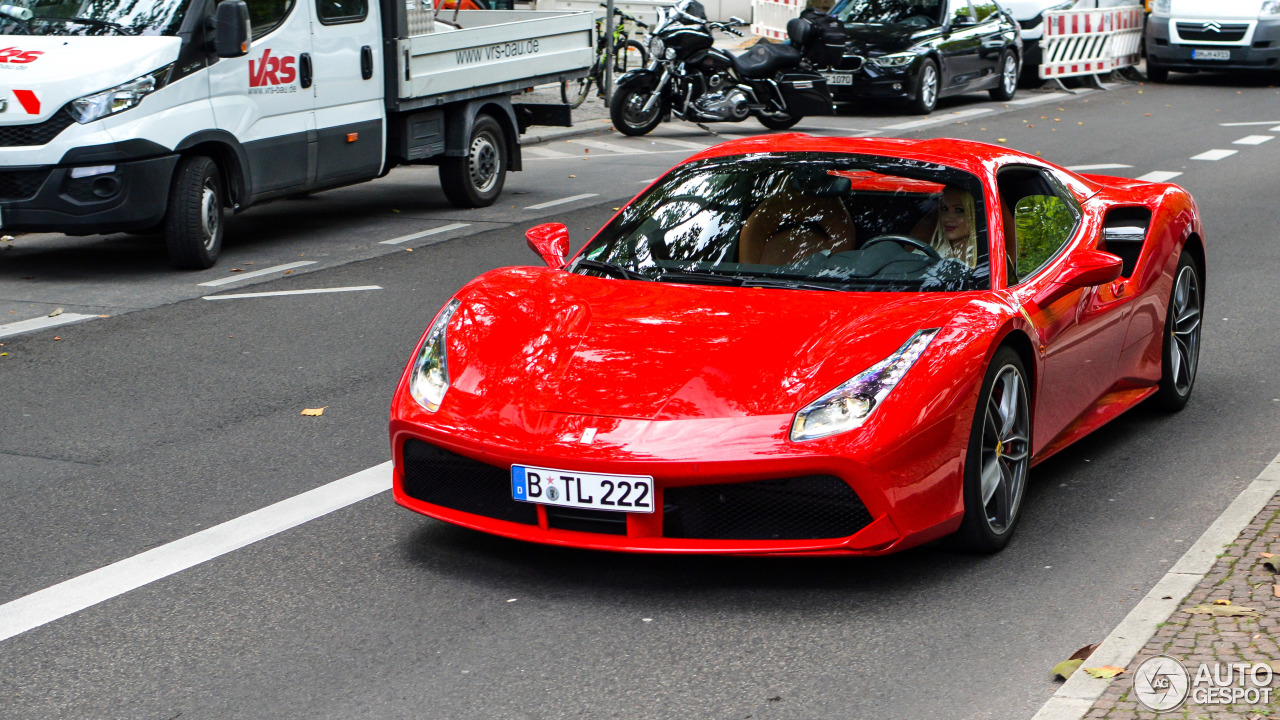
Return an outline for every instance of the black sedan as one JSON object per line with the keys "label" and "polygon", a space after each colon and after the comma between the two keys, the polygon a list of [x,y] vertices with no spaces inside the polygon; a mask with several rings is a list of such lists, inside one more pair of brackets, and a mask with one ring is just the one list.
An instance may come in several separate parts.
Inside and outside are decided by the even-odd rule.
{"label": "black sedan", "polygon": [[986,89],[994,100],[1009,100],[1015,95],[1021,60],[1021,38],[1018,23],[994,0],[839,0],[829,13],[843,24],[848,42],[840,63],[824,71],[834,99],[841,102],[861,98],[905,99],[917,113],[930,114],[940,97]]}

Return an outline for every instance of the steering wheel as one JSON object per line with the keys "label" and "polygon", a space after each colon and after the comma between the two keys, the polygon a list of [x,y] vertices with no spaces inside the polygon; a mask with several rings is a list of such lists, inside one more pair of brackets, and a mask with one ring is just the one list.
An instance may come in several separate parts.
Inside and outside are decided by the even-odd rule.
{"label": "steering wheel", "polygon": [[866,241],[861,245],[860,249],[864,250],[869,247],[876,244],[886,242],[895,242],[919,250],[936,262],[942,260],[942,256],[930,245],[911,236],[891,234],[887,234],[874,237]]}

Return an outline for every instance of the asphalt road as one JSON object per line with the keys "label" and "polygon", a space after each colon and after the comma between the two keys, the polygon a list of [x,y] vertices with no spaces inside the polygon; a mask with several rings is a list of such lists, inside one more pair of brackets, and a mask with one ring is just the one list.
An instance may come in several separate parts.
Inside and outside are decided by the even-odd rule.
{"label": "asphalt road", "polygon": [[[945,107],[933,125],[885,130],[915,118],[852,116],[816,119],[797,128],[827,135],[863,133],[961,137],[1008,143],[1065,165],[1126,165],[1101,172],[1134,177],[1170,172],[1195,195],[1204,216],[1209,259],[1204,347],[1195,398],[1175,417],[1139,408],[1034,471],[1019,535],[1000,555],[978,558],[929,547],[880,559],[665,558],[594,553],[519,544],[448,526],[399,509],[385,493],[0,642],[0,716],[7,718],[951,718],[1027,718],[1055,691],[1047,670],[1080,646],[1102,639],[1280,447],[1280,340],[1272,310],[1280,301],[1274,179],[1280,143],[1236,144],[1239,138],[1280,134],[1275,78],[1176,77],[1169,86],[1136,85],[1005,108],[975,97]],[[552,218],[569,224],[575,248],[644,182],[713,138],[691,126],[669,125],[645,140],[609,135],[539,146],[495,208],[462,212],[446,206],[430,170],[406,169],[374,183],[262,207],[238,217],[222,264],[203,273],[173,274],[153,239],[21,237],[0,249],[0,323],[39,317],[59,307],[92,319],[0,340],[0,603],[5,603],[386,461],[389,394],[423,326],[456,288],[490,267],[537,262],[522,240],[525,227]],[[375,285],[379,290],[208,301],[202,295]],[[211,288],[198,283],[305,260],[317,263]],[[462,223],[468,226],[384,246],[383,240]],[[1217,161],[1191,159],[1213,148],[1238,151]],[[587,193],[593,196],[537,209],[525,208]],[[323,417],[301,417],[301,409],[323,406]]]}

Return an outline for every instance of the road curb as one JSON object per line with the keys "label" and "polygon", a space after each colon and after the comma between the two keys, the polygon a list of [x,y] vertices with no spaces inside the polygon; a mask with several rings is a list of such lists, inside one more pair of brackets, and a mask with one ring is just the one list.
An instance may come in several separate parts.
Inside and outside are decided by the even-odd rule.
{"label": "road curb", "polygon": [[[1235,541],[1259,512],[1280,492],[1280,455],[1277,455],[1234,500],[1083,663],[1090,666],[1111,665],[1125,668],[1156,633],[1159,626],[1167,620],[1212,568],[1223,548]],[[1098,679],[1076,671],[1034,715],[1033,720],[1081,720],[1111,684],[1111,680]]]}

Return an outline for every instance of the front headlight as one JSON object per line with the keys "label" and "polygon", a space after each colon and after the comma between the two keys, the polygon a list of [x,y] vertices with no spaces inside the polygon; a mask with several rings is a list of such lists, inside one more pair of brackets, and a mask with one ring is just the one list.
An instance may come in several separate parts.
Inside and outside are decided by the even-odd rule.
{"label": "front headlight", "polygon": [[1266,18],[1272,16],[1280,15],[1280,0],[1264,0],[1261,6],[1259,14],[1261,18]]}
{"label": "front headlight", "polygon": [[870,58],[871,62],[879,67],[888,68],[900,68],[910,64],[916,57],[916,53],[907,52],[903,53],[896,53]]}
{"label": "front headlight", "polygon": [[920,330],[890,356],[826,394],[796,413],[789,436],[792,441],[810,440],[845,432],[861,426],[868,416],[888,395],[925,350],[940,328]]}
{"label": "front headlight", "polygon": [[415,361],[410,378],[409,389],[410,394],[422,407],[431,412],[437,411],[449,386],[446,346],[446,328],[450,320],[460,305],[460,301],[453,299],[445,306],[427,331],[427,336]]}
{"label": "front headlight", "polygon": [[1152,10],[1153,14],[1168,15],[1171,11],[1171,0],[1155,0],[1152,4]]}
{"label": "front headlight", "polygon": [[665,57],[665,45],[661,37],[654,35],[650,37],[649,48],[650,56],[655,59],[659,59]]}
{"label": "front headlight", "polygon": [[71,101],[70,106],[72,114],[79,123],[86,124],[136,106],[143,98],[166,84],[173,65],[171,64],[162,68],[110,89]]}

